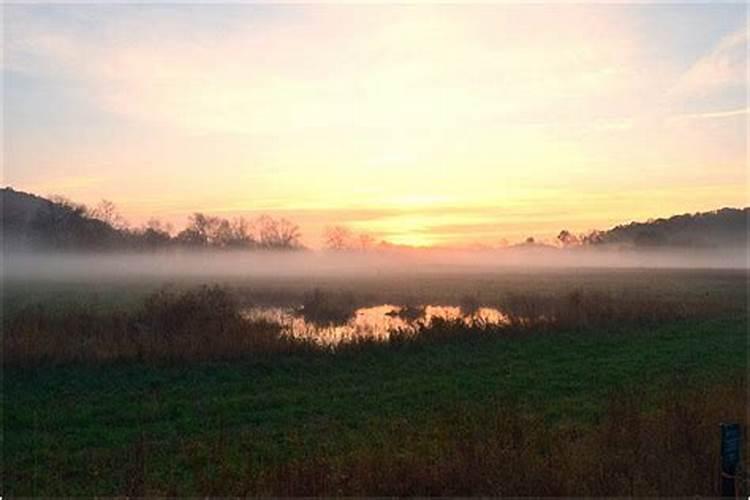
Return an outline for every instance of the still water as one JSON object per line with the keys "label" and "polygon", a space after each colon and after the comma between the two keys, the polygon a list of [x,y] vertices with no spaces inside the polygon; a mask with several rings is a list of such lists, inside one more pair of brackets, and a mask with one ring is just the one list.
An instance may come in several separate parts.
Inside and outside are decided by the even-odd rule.
{"label": "still water", "polygon": [[460,320],[468,324],[477,321],[489,324],[502,324],[508,321],[507,316],[498,309],[482,307],[470,314],[464,314],[458,306],[429,305],[417,308],[386,304],[356,309],[350,319],[342,324],[322,325],[306,320],[304,316],[297,308],[255,307],[246,309],[243,314],[249,319],[264,320],[280,324],[286,333],[295,337],[308,338],[324,344],[332,344],[362,337],[380,339],[387,339],[391,331],[401,329],[412,329],[419,323],[430,325],[435,319]]}

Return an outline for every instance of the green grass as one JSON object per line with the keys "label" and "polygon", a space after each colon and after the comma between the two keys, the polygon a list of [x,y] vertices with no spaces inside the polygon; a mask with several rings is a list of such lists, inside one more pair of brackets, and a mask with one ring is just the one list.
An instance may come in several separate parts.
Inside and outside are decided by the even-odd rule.
{"label": "green grass", "polygon": [[450,341],[394,348],[370,346],[366,349],[336,354],[315,353],[272,356],[261,360],[163,365],[133,363],[6,370],[4,374],[4,458],[3,491],[7,494],[115,494],[123,491],[136,442],[149,442],[148,475],[154,483],[177,481],[189,492],[197,469],[189,465],[220,437],[229,442],[225,459],[238,464],[250,462],[262,467],[320,453],[338,453],[374,442],[396,422],[424,422],[453,408],[479,408],[492,401],[516,405],[556,426],[594,423],[604,410],[608,395],[632,386],[642,390],[644,404],[668,390],[679,376],[704,385],[744,375],[747,367],[747,315],[740,315],[696,322],[672,324],[642,331],[558,333],[517,338]]}
{"label": "green grass", "polygon": [[313,289],[318,288],[326,292],[346,291],[354,295],[356,302],[364,306],[391,303],[403,304],[413,302],[459,305],[463,297],[470,295],[488,306],[510,293],[552,297],[578,290],[628,296],[635,294],[640,296],[738,301],[746,304],[748,272],[744,270],[690,269],[535,269],[499,268],[493,272],[473,272],[464,270],[442,273],[405,273],[350,277],[346,276],[299,277],[295,276],[226,278],[152,277],[135,275],[128,279],[85,278],[52,280],[23,280],[6,278],[3,282],[3,296],[2,305],[7,313],[35,304],[55,305],[62,308],[71,303],[83,303],[103,310],[119,305],[134,305],[166,283],[178,288],[190,289],[208,282],[224,286],[251,303],[277,305],[299,305]]}

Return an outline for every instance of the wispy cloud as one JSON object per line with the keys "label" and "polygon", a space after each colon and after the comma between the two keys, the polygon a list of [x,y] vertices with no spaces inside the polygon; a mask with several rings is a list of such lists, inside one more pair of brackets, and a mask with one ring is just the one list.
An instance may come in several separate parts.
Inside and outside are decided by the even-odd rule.
{"label": "wispy cloud", "polygon": [[711,111],[699,113],[689,113],[677,115],[672,118],[679,120],[699,119],[697,120],[710,119],[717,119],[726,118],[741,117],[750,114],[750,108],[741,108],[737,109],[716,111]]}
{"label": "wispy cloud", "polygon": [[713,49],[694,63],[677,81],[671,92],[675,96],[683,98],[702,96],[712,92],[724,91],[729,86],[747,86],[747,56],[750,27],[744,26],[743,28],[723,37]]}
{"label": "wispy cloud", "polygon": [[[581,103],[595,99],[602,105],[614,106],[611,96],[632,83],[633,44],[604,15],[592,19],[584,9],[537,9],[509,8],[507,15],[494,15],[491,22],[481,15],[484,9],[433,8],[409,9],[358,8],[341,6],[288,17],[281,22],[254,23],[250,29],[234,23],[220,34],[180,36],[192,26],[171,22],[144,23],[140,16],[99,16],[89,21],[105,23],[99,31],[74,31],[27,18],[8,48],[10,68],[31,73],[48,73],[85,86],[102,110],[183,130],[255,134],[334,129],[345,132],[354,127],[358,129],[455,129],[455,124],[527,121],[531,118],[550,120],[549,109],[567,116],[579,112]],[[608,45],[595,44],[576,27],[585,20],[590,34],[607,31]],[[531,29],[536,34],[532,40],[524,35]]]}

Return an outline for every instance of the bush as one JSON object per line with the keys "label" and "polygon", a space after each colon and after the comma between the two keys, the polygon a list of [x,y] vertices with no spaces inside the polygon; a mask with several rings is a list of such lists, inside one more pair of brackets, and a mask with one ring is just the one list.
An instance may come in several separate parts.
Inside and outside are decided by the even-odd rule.
{"label": "bush", "polygon": [[150,295],[140,307],[127,311],[92,312],[80,305],[70,306],[61,311],[55,311],[39,306],[28,308],[4,320],[4,360],[7,365],[30,365],[42,363],[95,362],[129,359],[156,360],[198,360],[221,359],[288,351],[304,347],[306,342],[286,336],[278,324],[261,320],[250,320],[243,317],[230,294],[225,289],[204,286],[198,289],[181,292],[162,290]]}

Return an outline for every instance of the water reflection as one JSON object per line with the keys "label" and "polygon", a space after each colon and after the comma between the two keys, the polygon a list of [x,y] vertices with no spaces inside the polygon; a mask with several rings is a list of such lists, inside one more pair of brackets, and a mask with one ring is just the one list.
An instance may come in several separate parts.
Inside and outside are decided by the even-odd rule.
{"label": "water reflection", "polygon": [[384,304],[376,306],[356,309],[350,319],[340,324],[323,325],[319,323],[305,318],[303,311],[293,308],[265,307],[255,307],[244,310],[244,314],[247,318],[274,322],[280,324],[286,333],[296,337],[309,338],[325,344],[334,344],[339,342],[362,337],[381,339],[386,339],[391,331],[398,329],[411,329],[418,323],[431,324],[435,319],[450,320],[460,320],[467,323],[478,322],[490,324],[502,324],[508,321],[508,317],[496,308],[479,307],[469,314],[463,314],[461,307],[437,305],[417,306],[401,306],[390,304]]}

